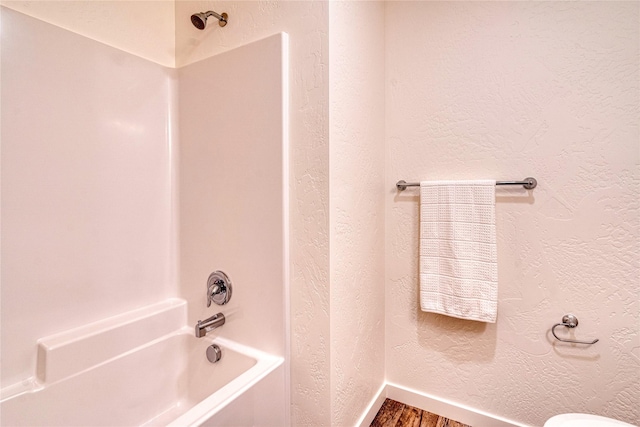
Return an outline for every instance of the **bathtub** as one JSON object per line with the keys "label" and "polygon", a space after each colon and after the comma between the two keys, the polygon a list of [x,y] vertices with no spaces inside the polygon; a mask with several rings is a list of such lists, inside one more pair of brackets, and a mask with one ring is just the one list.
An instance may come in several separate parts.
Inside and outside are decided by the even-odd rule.
{"label": "bathtub", "polygon": [[[8,426],[180,426],[282,425],[281,411],[273,411],[283,402],[271,400],[284,381],[283,359],[220,337],[195,338],[193,328],[183,326],[164,334],[174,321],[162,321],[158,316],[181,318],[184,304],[170,305],[169,310],[152,311],[152,316],[145,316],[91,328],[82,336],[77,329],[39,342],[37,374],[30,387],[13,393],[5,391],[0,403],[1,425]],[[206,348],[214,342],[223,350],[221,360],[211,364],[206,357]],[[157,329],[152,331],[153,339],[147,340],[150,324]],[[133,341],[133,347],[114,338]]]}

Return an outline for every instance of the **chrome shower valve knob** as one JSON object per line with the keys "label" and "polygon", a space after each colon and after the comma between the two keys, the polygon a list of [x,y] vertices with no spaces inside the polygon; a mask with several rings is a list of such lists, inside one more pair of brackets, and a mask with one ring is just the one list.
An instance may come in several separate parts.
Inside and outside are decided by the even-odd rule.
{"label": "chrome shower valve knob", "polygon": [[211,306],[211,301],[218,305],[225,305],[231,299],[232,293],[232,288],[230,278],[223,272],[218,270],[211,273],[207,281],[207,307]]}

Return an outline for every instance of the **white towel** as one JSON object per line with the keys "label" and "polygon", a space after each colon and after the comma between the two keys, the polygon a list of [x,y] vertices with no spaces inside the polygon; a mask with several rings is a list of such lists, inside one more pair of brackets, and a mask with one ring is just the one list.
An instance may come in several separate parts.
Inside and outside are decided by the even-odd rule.
{"label": "white towel", "polygon": [[420,304],[423,311],[434,312],[465,319],[495,323],[497,314],[497,257],[495,223],[495,180],[478,180],[476,181],[429,181],[421,182],[420,218]]}

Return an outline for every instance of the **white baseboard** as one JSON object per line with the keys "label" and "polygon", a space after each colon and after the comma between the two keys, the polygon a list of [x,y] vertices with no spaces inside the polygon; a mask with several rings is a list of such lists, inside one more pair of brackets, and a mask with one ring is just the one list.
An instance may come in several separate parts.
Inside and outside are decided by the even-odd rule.
{"label": "white baseboard", "polygon": [[369,427],[386,398],[386,390],[387,384],[383,383],[378,392],[356,424],[356,426],[361,427]]}
{"label": "white baseboard", "polygon": [[388,398],[413,406],[474,427],[531,427],[526,425],[519,423],[497,416],[454,402],[421,392],[403,387],[397,384],[385,383],[362,416],[356,426],[361,427],[367,427],[370,425],[385,399]]}

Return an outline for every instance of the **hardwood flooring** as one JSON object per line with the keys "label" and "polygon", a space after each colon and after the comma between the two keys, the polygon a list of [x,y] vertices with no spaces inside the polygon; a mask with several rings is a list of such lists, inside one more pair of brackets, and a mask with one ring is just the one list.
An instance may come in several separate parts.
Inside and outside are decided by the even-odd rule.
{"label": "hardwood flooring", "polygon": [[440,416],[390,399],[386,399],[370,426],[371,427],[472,427]]}

